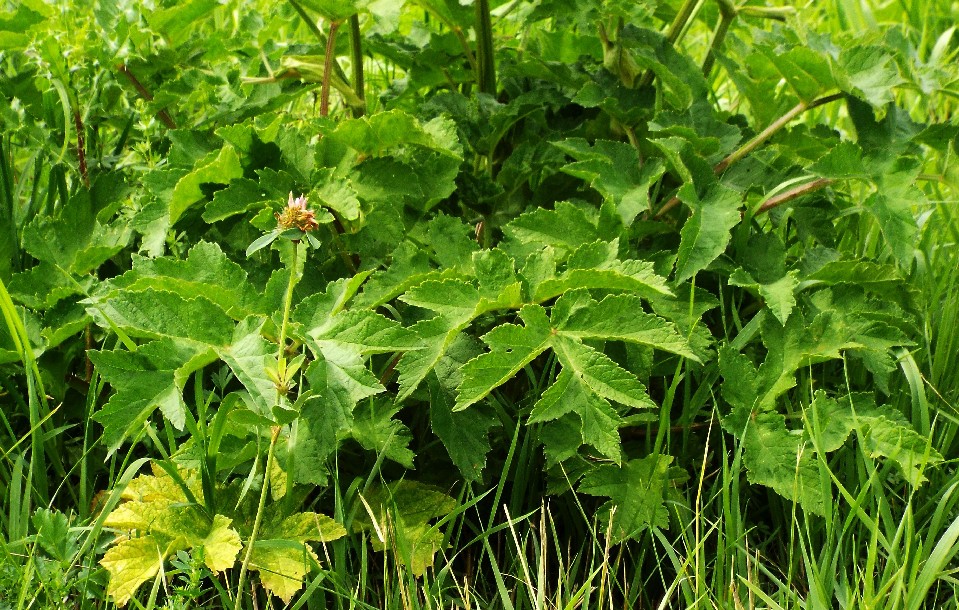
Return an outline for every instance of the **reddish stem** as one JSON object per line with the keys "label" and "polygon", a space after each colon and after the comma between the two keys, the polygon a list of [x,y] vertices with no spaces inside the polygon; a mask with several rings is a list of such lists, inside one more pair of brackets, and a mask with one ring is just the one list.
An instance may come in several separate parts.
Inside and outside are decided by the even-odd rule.
{"label": "reddish stem", "polygon": [[[796,117],[806,111],[843,98],[845,94],[837,93],[817,99],[811,102],[801,102],[775,121],[745,144],[729,155],[714,167],[714,171],[717,175],[723,173],[728,167],[746,156],[765,142]],[[680,203],[680,199],[674,195],[654,216],[657,220]]]}
{"label": "reddish stem", "polygon": [[831,184],[834,180],[821,178],[782,193],[769,199],[757,208],[756,215],[764,213],[774,208],[784,204],[806,194],[819,190]]}
{"label": "reddish stem", "polygon": [[[130,70],[126,64],[119,64],[116,69],[127,78],[137,91],[141,97],[150,103],[154,99],[152,95]],[[170,129],[176,129],[176,126],[172,118],[166,110],[158,110],[157,117]]]}
{"label": "reddish stem", "polygon": [[79,111],[74,111],[74,120],[77,137],[77,149],[79,168],[85,186],[89,189],[90,183],[85,155],[85,141],[83,121]]}
{"label": "reddish stem", "polygon": [[340,21],[331,21],[326,46],[324,61],[324,71],[321,90],[321,101],[320,112],[321,116],[328,116],[329,112],[329,102],[330,82],[333,58],[333,54],[335,50],[335,37],[340,24]]}
{"label": "reddish stem", "polygon": [[403,353],[396,353],[391,359],[387,366],[381,375],[379,381],[381,385],[385,386],[386,384],[392,376],[399,361]]}

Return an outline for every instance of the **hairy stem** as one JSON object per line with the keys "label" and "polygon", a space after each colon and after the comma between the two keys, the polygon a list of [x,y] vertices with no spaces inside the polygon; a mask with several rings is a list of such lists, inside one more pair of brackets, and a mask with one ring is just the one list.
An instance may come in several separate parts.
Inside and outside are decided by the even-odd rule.
{"label": "hairy stem", "polygon": [[[117,70],[124,75],[137,91],[140,96],[148,102],[152,102],[154,98],[151,94],[130,70],[126,64],[118,64]],[[176,129],[176,124],[166,110],[160,109],[157,114],[157,118],[169,129]]]}
{"label": "hairy stem", "polygon": [[[320,43],[327,45],[327,38],[314,21],[300,4],[295,0],[288,0],[289,3],[300,16],[304,22]],[[339,63],[333,62],[332,66],[335,74],[345,83],[348,82],[346,75]]]}
{"label": "hairy stem", "polygon": [[[801,114],[806,111],[843,98],[845,94],[841,93],[831,94],[810,102],[801,102],[771,124],[765,129],[733,152],[714,167],[715,174],[722,174],[729,166],[745,157],[768,140],[791,121]],[[674,196],[655,214],[654,218],[660,218],[675,207],[679,205],[680,201],[678,197]]]}
{"label": "hairy stem", "polygon": [[477,78],[479,91],[494,96],[496,92],[496,85],[495,62],[492,29],[492,23],[490,11],[489,0],[475,0],[477,50]]}
{"label": "hairy stem", "polygon": [[362,42],[359,19],[359,15],[354,15],[349,18],[353,77],[352,82],[353,89],[359,99],[362,101],[363,105],[358,107],[353,107],[353,116],[356,118],[364,115],[366,111],[365,104],[365,87]]}
{"label": "hairy stem", "polygon": [[796,8],[792,6],[775,7],[759,6],[743,6],[738,9],[741,15],[780,21],[785,21],[788,17],[796,14]]}
{"label": "hairy stem", "polygon": [[262,516],[264,512],[267,494],[269,489],[269,477],[272,466],[275,445],[281,430],[281,426],[275,426],[272,430],[263,479],[258,505],[251,534],[246,546],[246,550],[240,571],[237,587],[237,594],[235,600],[234,610],[241,610],[242,593],[256,540],[258,536],[262,521]]}
{"label": "hairy stem", "polygon": [[832,184],[833,179],[821,178],[808,183],[795,187],[771,198],[764,202],[756,211],[756,215],[764,213],[772,209],[809,193],[814,192]]}
{"label": "hairy stem", "polygon": [[843,98],[844,94],[839,93],[819,98],[811,102],[801,102],[794,107],[745,144],[731,154],[717,165],[715,169],[716,173],[721,173],[730,165],[743,158],[764,143],[786,125],[799,115],[806,111]]}
{"label": "hairy stem", "polygon": [[[285,368],[285,347],[288,323],[290,315],[292,296],[294,288],[297,282],[297,269],[299,244],[293,243],[293,255],[290,267],[290,276],[284,296],[283,311],[283,315],[278,343],[278,350],[277,357],[278,365]],[[278,404],[281,397],[278,393]]]}
{"label": "hairy stem", "polygon": [[324,70],[321,91],[320,112],[321,116],[328,116],[329,112],[329,101],[330,83],[332,64],[334,63],[333,56],[335,49],[335,40],[337,31],[340,25],[340,21],[331,21],[327,38],[324,60]]}
{"label": "hairy stem", "polygon": [[75,128],[77,136],[77,150],[79,170],[83,181],[86,187],[90,189],[90,183],[86,160],[85,140],[83,119],[79,111],[75,110],[73,114]]}

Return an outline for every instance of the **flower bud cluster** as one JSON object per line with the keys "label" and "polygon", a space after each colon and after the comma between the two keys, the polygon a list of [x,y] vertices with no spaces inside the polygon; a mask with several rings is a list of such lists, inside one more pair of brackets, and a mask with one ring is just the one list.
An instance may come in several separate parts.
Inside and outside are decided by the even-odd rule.
{"label": "flower bud cluster", "polygon": [[275,214],[279,229],[298,229],[304,232],[308,232],[316,230],[318,226],[314,211],[307,208],[307,198],[302,195],[294,199],[292,192],[289,195],[288,205],[282,212]]}

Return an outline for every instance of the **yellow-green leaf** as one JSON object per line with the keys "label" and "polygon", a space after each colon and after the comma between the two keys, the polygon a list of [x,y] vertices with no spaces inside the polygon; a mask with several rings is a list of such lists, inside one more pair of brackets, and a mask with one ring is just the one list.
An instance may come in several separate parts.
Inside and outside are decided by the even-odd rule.
{"label": "yellow-green leaf", "polygon": [[108,550],[100,562],[110,575],[107,592],[114,600],[117,605],[122,607],[128,602],[140,585],[155,576],[167,555],[175,549],[177,541],[170,542],[164,549],[154,537],[148,535],[139,538],[124,540]]}
{"label": "yellow-green leaf", "polygon": [[303,579],[309,568],[308,554],[318,561],[316,554],[304,543],[287,540],[259,540],[254,544],[250,567],[260,573],[260,580],[265,589],[282,599],[286,603],[290,602],[294,594],[303,587]]}
{"label": "yellow-green leaf", "polygon": [[214,516],[213,522],[209,532],[203,542],[205,564],[215,573],[221,572],[231,567],[235,564],[237,556],[243,545],[239,533],[230,527],[232,520],[220,514]]}

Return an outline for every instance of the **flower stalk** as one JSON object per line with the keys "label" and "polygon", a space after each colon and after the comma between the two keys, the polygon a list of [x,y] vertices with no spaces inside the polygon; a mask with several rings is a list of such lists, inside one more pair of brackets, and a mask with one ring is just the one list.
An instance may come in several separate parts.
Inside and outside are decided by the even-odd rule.
{"label": "flower stalk", "polygon": [[274,449],[281,430],[281,426],[274,426],[272,429],[258,505],[252,530],[246,546],[246,550],[240,571],[237,587],[234,610],[241,610],[242,591],[243,591],[250,562],[262,522],[262,518],[265,508],[266,498],[269,488],[269,478],[274,457]]}

